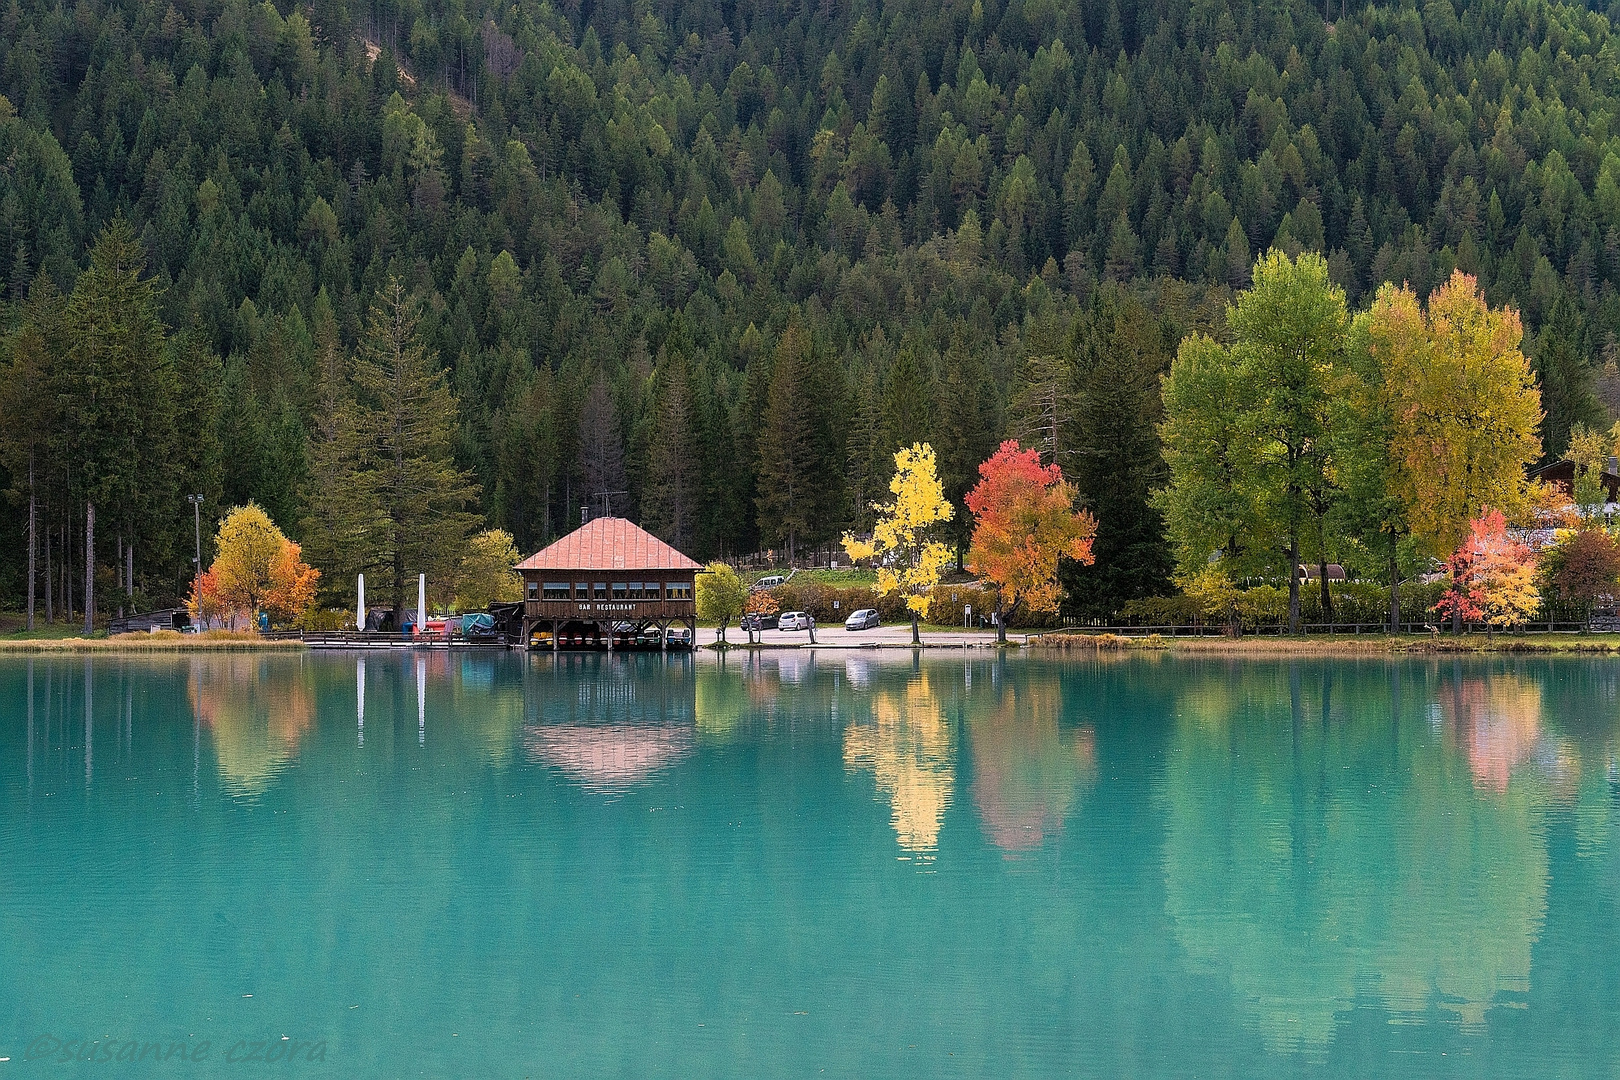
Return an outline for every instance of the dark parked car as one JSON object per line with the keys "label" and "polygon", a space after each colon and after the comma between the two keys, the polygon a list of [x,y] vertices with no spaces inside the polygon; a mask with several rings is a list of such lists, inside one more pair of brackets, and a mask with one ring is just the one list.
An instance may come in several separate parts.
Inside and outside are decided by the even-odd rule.
{"label": "dark parked car", "polygon": [[851,631],[855,631],[876,628],[880,626],[880,619],[877,610],[868,608],[855,611],[845,620],[845,629]]}
{"label": "dark parked car", "polygon": [[776,629],[778,625],[779,614],[746,613],[742,618],[740,625],[741,629],[747,632],[755,632],[767,629]]}

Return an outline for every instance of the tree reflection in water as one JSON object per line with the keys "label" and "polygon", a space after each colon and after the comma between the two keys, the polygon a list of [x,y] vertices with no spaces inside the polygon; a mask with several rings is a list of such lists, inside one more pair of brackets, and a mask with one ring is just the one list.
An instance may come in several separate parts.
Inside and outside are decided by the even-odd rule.
{"label": "tree reflection in water", "polygon": [[[1397,1017],[1449,1013],[1467,1029],[1481,1026],[1487,1008],[1519,1003],[1530,986],[1531,950],[1545,914],[1549,854],[1540,815],[1547,787],[1526,750],[1541,722],[1535,686],[1512,675],[1472,673],[1460,684],[1445,672],[1408,667],[1309,667],[1297,664],[1265,668],[1208,666],[1187,671],[1161,793],[1169,814],[1165,851],[1166,905],[1186,953],[1227,976],[1274,1049],[1324,1050],[1333,1037],[1337,1016],[1371,996]],[[1433,719],[1450,715],[1461,740],[1435,730]]]}
{"label": "tree reflection in water", "polygon": [[988,708],[970,713],[968,729],[972,753],[973,793],[987,837],[1006,854],[1037,849],[1046,839],[1060,831],[1082,785],[1089,786],[1096,778],[1095,731],[1088,725],[1064,733],[1059,725],[1064,706],[1059,679],[1006,679],[996,699],[980,703]]}
{"label": "tree reflection in water", "polygon": [[313,684],[296,657],[225,653],[198,655],[190,660],[187,684],[193,715],[210,731],[223,786],[230,794],[241,796],[261,794],[296,754],[299,743],[314,722],[315,700]]}
{"label": "tree reflection in water", "polygon": [[941,825],[952,795],[954,739],[932,681],[942,673],[929,667],[898,686],[889,681],[874,690],[870,704],[870,720],[850,722],[843,734],[843,759],[846,770],[872,773],[878,790],[892,805],[892,824],[901,848],[916,855],[931,855],[937,849]]}

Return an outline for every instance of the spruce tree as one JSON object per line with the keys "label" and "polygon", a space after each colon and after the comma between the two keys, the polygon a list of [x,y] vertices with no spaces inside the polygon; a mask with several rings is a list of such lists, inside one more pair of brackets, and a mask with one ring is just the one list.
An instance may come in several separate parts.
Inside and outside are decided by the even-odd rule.
{"label": "spruce tree", "polygon": [[419,337],[419,303],[397,279],[387,280],[372,303],[353,374],[358,406],[356,418],[368,466],[357,480],[376,510],[371,559],[390,579],[393,610],[403,611],[407,576],[424,572],[441,583],[452,579],[464,553],[461,546],[477,525],[477,516],[467,510],[478,498],[470,476],[456,466],[452,452],[459,412],[443,372],[430,359]]}
{"label": "spruce tree", "polygon": [[1162,413],[1159,390],[1160,377],[1169,367],[1173,337],[1141,304],[1122,290],[1102,289],[1073,328],[1069,349],[1076,375],[1072,444],[1074,451],[1065,468],[1084,505],[1098,521],[1090,565],[1062,562],[1060,572],[1072,613],[1107,618],[1128,600],[1163,594],[1175,563],[1165,538],[1162,514],[1148,503],[1151,490],[1164,482],[1166,474],[1157,432]]}
{"label": "spruce tree", "polygon": [[648,479],[643,500],[643,520],[649,530],[681,551],[691,550],[702,486],[701,464],[695,437],[695,416],[686,357],[678,352],[661,362],[655,380],[655,420],[648,455]]}
{"label": "spruce tree", "polygon": [[1541,388],[1541,402],[1544,413],[1540,431],[1544,460],[1556,460],[1568,448],[1571,429],[1579,423],[1597,429],[1607,426],[1606,411],[1593,390],[1595,375],[1586,323],[1566,291],[1561,291],[1534,346],[1534,369]]}

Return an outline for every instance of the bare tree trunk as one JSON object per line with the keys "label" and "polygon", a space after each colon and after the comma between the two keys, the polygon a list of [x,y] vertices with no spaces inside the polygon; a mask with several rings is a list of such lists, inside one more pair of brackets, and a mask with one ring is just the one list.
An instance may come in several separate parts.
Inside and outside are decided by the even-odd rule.
{"label": "bare tree trunk", "polygon": [[85,556],[84,633],[87,638],[94,632],[95,607],[94,586],[94,543],[95,511],[94,504],[87,501],[86,506]]}
{"label": "bare tree trunk", "polygon": [[46,620],[48,624],[54,622],[54,584],[51,554],[52,554],[52,530],[47,528],[45,540],[45,586]]}
{"label": "bare tree trunk", "polygon": [[35,488],[34,457],[31,448],[29,466],[29,510],[28,533],[27,574],[27,609],[26,627],[31,633],[35,628],[36,588],[37,510],[37,500]]}
{"label": "bare tree trunk", "polygon": [[1290,633],[1300,633],[1302,623],[1299,578],[1299,546],[1296,538],[1291,537],[1287,550],[1290,566],[1288,620]]}
{"label": "bare tree trunk", "polygon": [[919,616],[915,609],[911,609],[912,643],[915,646],[920,645],[920,635]]}
{"label": "bare tree trunk", "polygon": [[1389,532],[1390,542],[1389,562],[1390,584],[1390,623],[1391,633],[1399,633],[1400,621],[1399,598],[1399,575],[1397,557],[1397,535],[1392,528]]}

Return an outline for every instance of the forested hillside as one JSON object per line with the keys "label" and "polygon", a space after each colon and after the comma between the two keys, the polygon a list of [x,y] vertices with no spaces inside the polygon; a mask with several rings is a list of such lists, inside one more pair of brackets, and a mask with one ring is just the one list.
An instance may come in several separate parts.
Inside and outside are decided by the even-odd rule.
{"label": "forested hillside", "polygon": [[[81,567],[86,496],[110,500],[102,534],[136,546],[136,582],[149,598],[180,593],[190,572],[190,493],[203,493],[205,518],[253,498],[312,551],[345,528],[340,466],[346,401],[383,346],[426,359],[419,408],[442,409],[444,491],[529,550],[569,527],[593,493],[698,556],[823,543],[867,522],[896,445],[930,440],[957,503],[1001,437],[1018,436],[1057,460],[1099,519],[1095,565],[1070,574],[1072,604],[1096,613],[1166,588],[1172,560],[1147,492],[1161,482],[1159,378],[1187,330],[1223,331],[1224,305],[1267,247],[1320,250],[1354,306],[1385,280],[1426,292],[1458,267],[1478,275],[1491,303],[1520,307],[1543,390],[1545,452],[1560,453],[1573,423],[1604,418],[1593,382],[1620,354],[1620,57],[1607,13],[1535,0],[1431,0],[1423,5],[1015,0],[848,2],[339,3],[12,0],[0,14],[0,271],[6,290],[6,502],[0,513],[0,605],[21,595],[31,461],[43,531]],[[159,329],[124,384],[75,366],[117,275],[81,282],[94,243],[110,227],[148,286],[124,307],[134,334]],[[369,316],[381,291],[397,315],[391,340]],[[334,555],[325,584],[341,595],[353,557]],[[93,462],[80,461],[88,431],[117,434]],[[452,395],[426,387],[439,368]]]}

